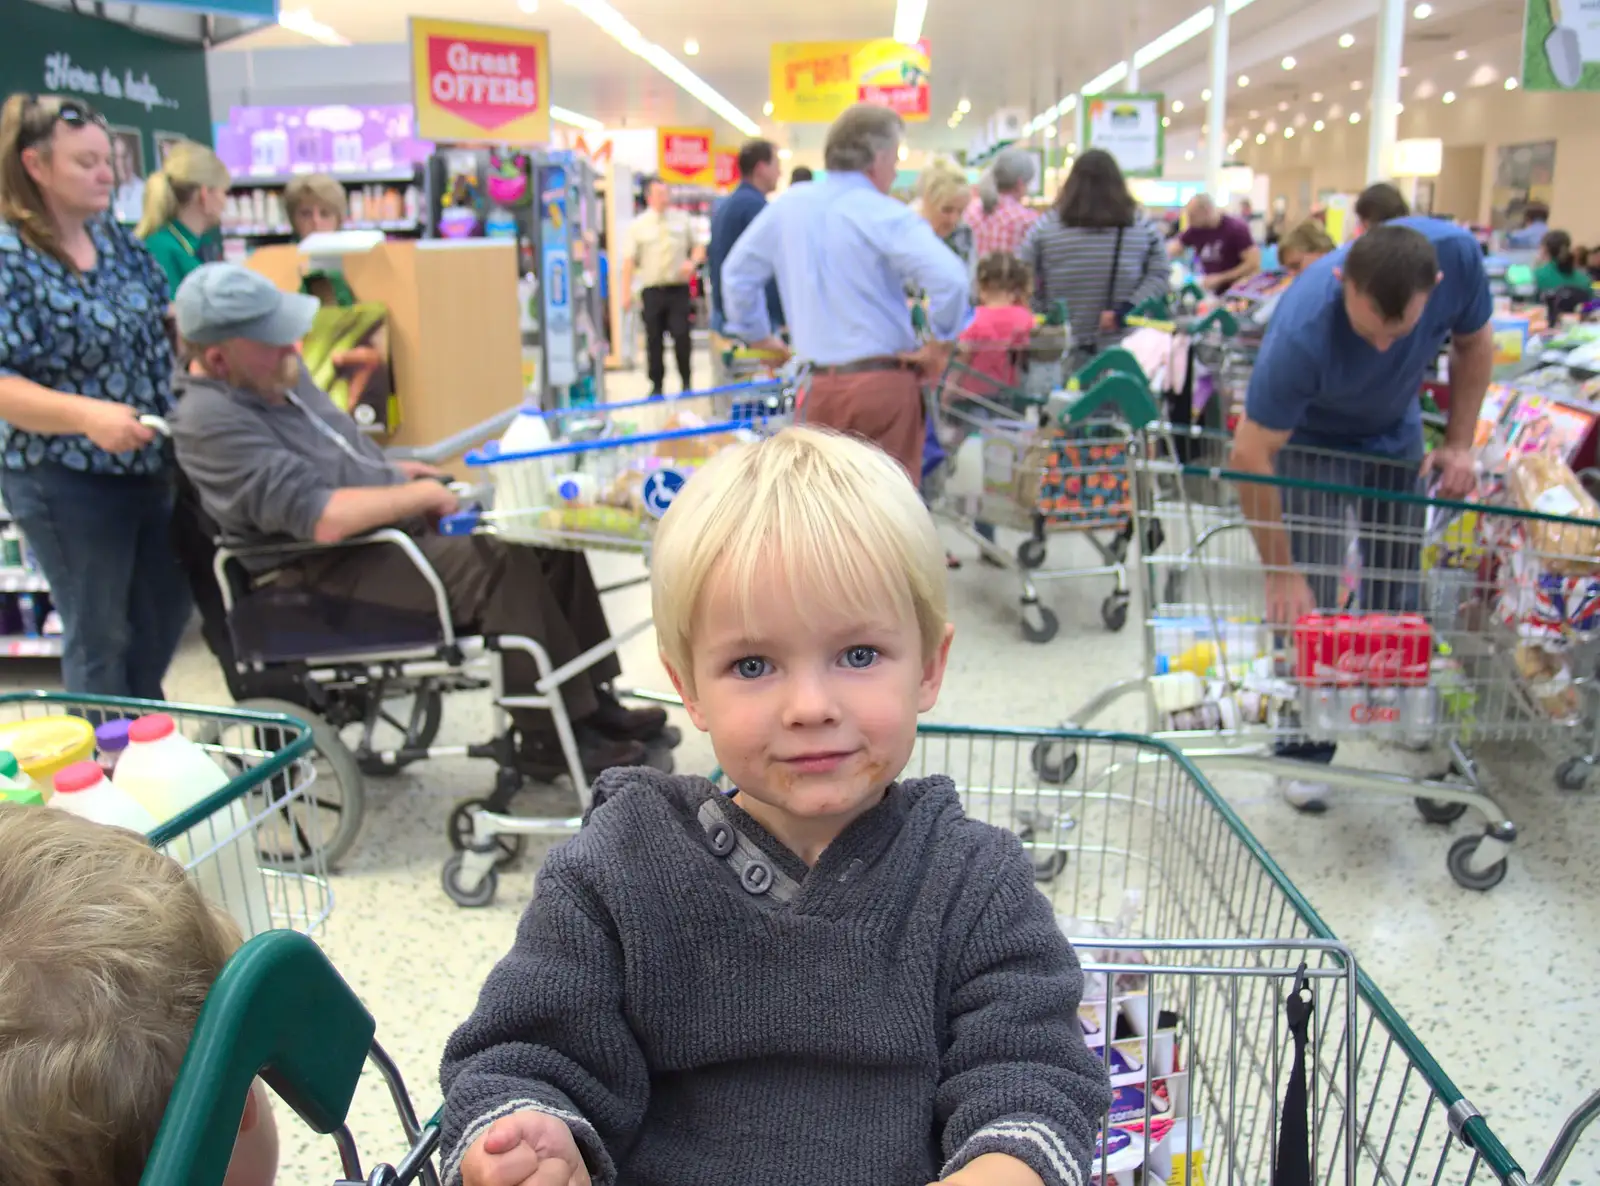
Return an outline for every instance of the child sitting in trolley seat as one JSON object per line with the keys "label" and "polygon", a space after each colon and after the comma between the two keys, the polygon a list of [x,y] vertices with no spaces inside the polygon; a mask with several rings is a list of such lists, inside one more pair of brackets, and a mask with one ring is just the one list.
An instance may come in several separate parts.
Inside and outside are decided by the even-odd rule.
{"label": "child sitting in trolley seat", "polygon": [[[0,1180],[8,1186],[138,1186],[202,1006],[212,985],[241,941],[231,917],[210,905],[180,866],[133,833],[44,807],[0,803]],[[247,1098],[224,1186],[272,1186],[278,1164],[278,1138],[265,1087],[256,1080]]]}
{"label": "child sitting in trolley seat", "polygon": [[918,715],[936,704],[950,645],[942,549],[929,516],[900,468],[876,447],[828,431],[797,428],[720,454],[685,486],[662,521],[652,551],[653,610],[663,659],[694,723],[708,734],[732,792],[704,780],[631,768],[601,775],[592,814],[578,836],[549,854],[513,945],[445,1049],[442,1147],[447,1183],[663,1186],[924,1186],[1088,1186],[1095,1136],[1110,1098],[1106,1071],[1085,1045],[1077,1015],[1083,976],[1016,836],[965,816],[953,782],[942,776],[896,781],[913,754]]}
{"label": "child sitting in trolley seat", "polygon": [[959,340],[961,362],[994,382],[987,383],[977,375],[964,375],[956,393],[993,400],[1018,387],[1018,358],[1029,346],[1036,319],[1030,307],[1034,286],[1032,268],[1009,253],[998,252],[985,255],[975,271],[980,304]]}

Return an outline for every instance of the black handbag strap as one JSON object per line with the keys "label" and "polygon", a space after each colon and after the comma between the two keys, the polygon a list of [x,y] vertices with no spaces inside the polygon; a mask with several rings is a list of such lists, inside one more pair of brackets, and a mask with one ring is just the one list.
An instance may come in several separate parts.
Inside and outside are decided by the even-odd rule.
{"label": "black handbag strap", "polygon": [[1288,1024],[1295,1048],[1289,1082],[1285,1091],[1281,1127],[1271,1186],[1312,1186],[1306,1059],[1309,1026],[1314,1010],[1314,1000],[1306,973],[1306,965],[1302,963],[1285,1006]]}
{"label": "black handbag strap", "polygon": [[1115,293],[1122,251],[1125,228],[1120,226],[1116,229],[1115,245],[1113,259],[1108,279],[1107,292],[1103,307],[1107,311],[1115,308]]}

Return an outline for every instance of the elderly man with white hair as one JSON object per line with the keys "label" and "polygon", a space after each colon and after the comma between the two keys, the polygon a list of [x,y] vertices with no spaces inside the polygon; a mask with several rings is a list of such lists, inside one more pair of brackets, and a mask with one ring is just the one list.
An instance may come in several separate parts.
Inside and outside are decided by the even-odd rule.
{"label": "elderly man with white hair", "polygon": [[[887,107],[858,103],[834,121],[825,142],[826,179],[791,189],[761,212],[738,240],[723,267],[723,300],[727,334],[782,352],[767,311],[764,286],[775,276],[798,356],[811,363],[811,379],[801,407],[805,419],[871,440],[900,462],[914,483],[920,482],[924,436],[921,376],[939,376],[970,313],[968,269],[917,213],[888,195],[896,178],[904,121]],[[904,296],[908,288],[925,292],[931,341],[920,347]]]}
{"label": "elderly man with white hair", "polygon": [[977,194],[966,211],[965,222],[973,234],[975,259],[979,260],[992,253],[1017,255],[1021,244],[1040,215],[1024,205],[1023,200],[1035,178],[1037,162],[1032,154],[1023,149],[1009,148],[999,153],[979,182]]}

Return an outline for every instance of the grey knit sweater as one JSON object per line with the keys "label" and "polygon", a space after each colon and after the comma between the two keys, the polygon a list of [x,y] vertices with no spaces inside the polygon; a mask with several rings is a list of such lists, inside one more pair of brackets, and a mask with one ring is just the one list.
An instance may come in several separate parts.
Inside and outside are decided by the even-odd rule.
{"label": "grey knit sweater", "polygon": [[550,853],[509,955],[493,969],[472,1016],[451,1036],[442,1062],[446,1186],[457,1183],[461,1156],[496,1118],[522,1108],[555,1114],[571,1127],[597,1186],[923,1186],[992,1151],[1023,1159],[1050,1186],[1087,1186],[1094,1138],[1110,1098],[1106,1072],[1086,1047],[1077,1016],[1083,976],[1015,836],[965,817],[952,781],[941,776],[902,783],[842,833],[810,869],[705,780],[627,769],[606,774],[595,789],[605,799],[576,838]]}

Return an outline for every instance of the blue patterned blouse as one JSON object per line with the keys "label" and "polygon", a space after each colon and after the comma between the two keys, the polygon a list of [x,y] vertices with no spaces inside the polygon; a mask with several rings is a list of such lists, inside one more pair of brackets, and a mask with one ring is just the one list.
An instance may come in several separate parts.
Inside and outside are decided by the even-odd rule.
{"label": "blue patterned blouse", "polygon": [[[28,246],[13,226],[0,220],[0,376],[21,376],[49,389],[130,404],[142,414],[168,415],[173,403],[171,384],[173,357],[163,318],[168,301],[166,278],[155,261],[129,231],[108,218],[93,221],[89,229],[99,257],[94,268],[82,275],[74,275],[57,260]],[[79,435],[45,435],[20,430],[0,422],[4,443],[0,461],[8,470],[24,470],[46,461],[74,470],[108,474],[154,474],[166,468],[166,454],[160,437],[141,450],[111,455]]]}

